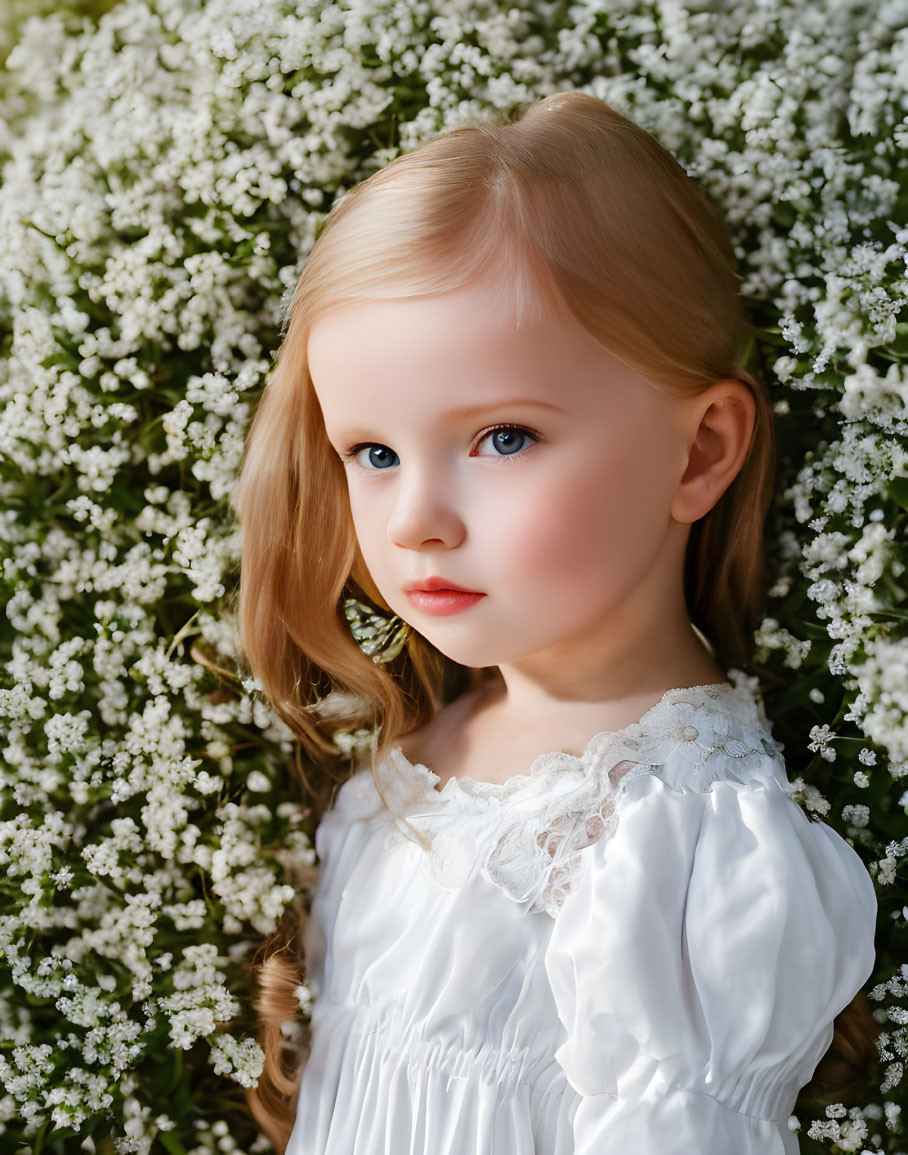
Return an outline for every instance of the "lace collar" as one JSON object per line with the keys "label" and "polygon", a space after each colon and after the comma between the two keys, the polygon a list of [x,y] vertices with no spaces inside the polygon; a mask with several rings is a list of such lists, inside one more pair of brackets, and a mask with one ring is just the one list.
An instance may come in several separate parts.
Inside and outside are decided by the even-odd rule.
{"label": "lace collar", "polygon": [[732,681],[670,689],[635,722],[619,730],[595,733],[579,757],[555,750],[537,756],[526,774],[517,774],[499,785],[465,777],[449,779],[442,790],[435,789],[440,779],[428,766],[407,760],[399,744],[373,766],[370,777],[387,813],[400,832],[427,851],[429,867],[445,886],[461,886],[479,869],[514,899],[554,915],[560,908],[583,847],[613,831],[617,821],[615,800],[627,784],[641,774],[657,772],[668,787],[682,791],[708,791],[716,777],[744,782],[772,773],[784,787],[787,783],[780,745],[772,736],[762,703],[756,692],[757,680],[734,668],[728,672]]}
{"label": "lace collar", "polygon": [[514,775],[502,783],[490,783],[464,776],[450,778],[440,791],[436,788],[441,779],[428,766],[408,760],[399,744],[372,770],[389,809],[396,809],[393,803],[418,797],[441,804],[457,795],[499,801],[541,786],[549,787],[563,771],[592,774],[603,761],[610,760],[612,767],[623,758],[636,760],[651,767],[664,764],[672,753],[680,749],[694,774],[699,772],[711,755],[718,751],[736,759],[756,749],[774,753],[784,749],[772,736],[761,698],[757,694],[758,680],[733,667],[728,673],[731,681],[670,689],[636,721],[618,730],[596,732],[578,757],[558,750],[537,755],[526,773]]}

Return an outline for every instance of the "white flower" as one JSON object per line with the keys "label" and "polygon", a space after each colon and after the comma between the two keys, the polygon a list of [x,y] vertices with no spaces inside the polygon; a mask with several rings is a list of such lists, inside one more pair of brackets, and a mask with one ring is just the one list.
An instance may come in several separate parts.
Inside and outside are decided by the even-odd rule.
{"label": "white flower", "polygon": [[[865,736],[856,762],[875,766],[872,742],[892,779],[908,776],[908,678],[902,622],[888,611],[903,574],[892,520],[894,483],[908,475],[905,363],[886,351],[903,338],[907,229],[895,224],[901,187],[890,175],[906,138],[903,6],[748,1],[696,11],[675,0],[533,6],[369,0],[341,6],[329,2],[120,0],[94,24],[16,0],[0,10],[0,46],[14,43],[22,13],[49,12],[24,24],[7,59],[1,102],[0,283],[11,330],[0,377],[0,572],[9,642],[0,681],[0,725],[11,814],[0,825],[0,867],[17,889],[0,923],[7,979],[0,992],[0,1129],[24,1147],[44,1123],[78,1132],[102,1115],[115,1121],[114,1151],[151,1153],[174,1122],[134,1070],[162,1021],[175,1048],[207,1040],[215,1074],[254,1087],[263,1059],[255,1043],[221,1030],[239,1010],[230,989],[250,933],[268,934],[315,864],[300,802],[271,797],[272,768],[292,762],[294,737],[252,676],[217,693],[207,662],[239,663],[241,649],[230,600],[241,550],[229,506],[249,421],[316,230],[360,178],[441,131],[565,88],[584,87],[653,133],[701,183],[725,215],[740,264],[742,295],[756,300],[777,331],[761,352],[779,423],[817,426],[811,454],[775,497],[768,610],[755,638],[759,655],[814,678],[817,653],[830,653],[823,687],[810,686],[810,701],[835,708]],[[908,1042],[897,1003],[908,995],[890,983],[882,1109],[889,1124]],[[802,1129],[847,1151],[866,1147],[868,1108],[837,1109]],[[191,1138],[190,1155],[237,1148],[227,1121],[211,1118]],[[845,763],[854,744],[824,725],[811,729],[809,749]],[[836,792],[836,806],[855,831],[873,835],[873,813]],[[892,884],[904,847],[873,848],[877,882]],[[361,730],[336,736],[343,756],[367,759],[373,735]],[[799,778],[791,786],[808,810],[828,815],[832,803]],[[867,789],[869,776],[849,762],[841,789]],[[122,970],[129,975],[130,1010],[116,998]],[[299,986],[300,1012],[309,1013],[315,988]],[[394,98],[404,76],[415,96]]]}

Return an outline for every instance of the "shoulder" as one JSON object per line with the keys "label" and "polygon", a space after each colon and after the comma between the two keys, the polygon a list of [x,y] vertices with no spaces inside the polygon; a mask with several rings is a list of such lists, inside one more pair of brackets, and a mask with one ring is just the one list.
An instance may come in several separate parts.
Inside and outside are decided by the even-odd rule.
{"label": "shoulder", "polygon": [[763,934],[769,944],[784,934],[798,951],[811,927],[817,944],[824,935],[831,958],[846,940],[859,959],[860,983],[872,967],[874,929],[877,911],[874,883],[858,852],[831,825],[810,819],[792,796],[780,742],[775,740],[755,686],[741,676],[736,685],[671,692],[638,723],[620,735],[600,735],[588,755],[601,784],[606,809],[614,810],[605,831],[581,851],[568,904],[580,933],[587,933],[590,918],[614,920],[625,910],[628,925],[644,930],[652,913],[664,914],[673,935],[682,916],[691,935],[715,943],[717,926],[728,926],[728,956],[741,947],[740,965]]}
{"label": "shoulder", "polygon": [[642,788],[635,785],[642,776],[657,777],[666,788],[682,793],[708,793],[716,780],[752,785],[769,778],[790,791],[783,755],[784,745],[775,739],[754,679],[735,669],[728,672],[733,681],[670,690],[634,724],[619,732],[596,735],[584,755],[590,763],[606,771],[618,796],[638,794]]}
{"label": "shoulder", "polygon": [[[630,763],[611,793],[616,817],[612,834],[589,847],[584,860],[592,885],[627,885],[639,875],[641,847],[646,847],[647,886],[662,871],[651,897],[656,903],[673,876],[684,882],[684,904],[692,926],[707,933],[720,908],[732,923],[740,911],[757,920],[758,909],[774,927],[789,912],[792,927],[809,925],[807,905],[818,921],[841,936],[853,933],[871,952],[877,908],[873,881],[857,850],[831,826],[821,820],[813,821],[795,800],[782,753],[785,745],[775,739],[754,682],[740,673],[733,686],[671,692],[652,713],[613,743],[607,734],[595,755],[602,758],[602,774],[620,758]],[[707,919],[698,921],[698,910],[709,911]]]}

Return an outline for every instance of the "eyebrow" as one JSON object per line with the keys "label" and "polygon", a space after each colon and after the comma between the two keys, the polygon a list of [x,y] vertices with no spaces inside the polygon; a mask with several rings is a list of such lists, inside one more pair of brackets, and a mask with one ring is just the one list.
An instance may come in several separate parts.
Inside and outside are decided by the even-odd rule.
{"label": "eyebrow", "polygon": [[[568,410],[555,404],[540,399],[524,398],[510,398],[488,403],[459,407],[445,411],[442,416],[446,418],[473,417],[486,412],[497,411],[507,407],[528,406],[536,407],[551,411],[555,411],[567,414]],[[355,435],[351,429],[344,433],[345,439]]]}
{"label": "eyebrow", "polygon": [[513,398],[500,400],[492,403],[461,407],[447,411],[446,416],[475,416],[482,413],[510,406],[535,406],[564,413],[568,411],[560,406],[541,400],[526,398]]}

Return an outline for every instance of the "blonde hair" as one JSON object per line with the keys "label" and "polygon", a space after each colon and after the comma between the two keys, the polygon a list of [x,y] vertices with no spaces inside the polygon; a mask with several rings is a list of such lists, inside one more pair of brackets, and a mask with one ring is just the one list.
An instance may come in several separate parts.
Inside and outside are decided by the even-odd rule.
{"label": "blonde hair", "polygon": [[[364,729],[377,734],[376,757],[486,675],[453,662],[412,629],[401,653],[387,664],[376,663],[353,641],[342,604],[349,595],[389,611],[363,564],[352,525],[343,466],[327,438],[307,365],[307,340],[315,319],[328,309],[348,303],[444,292],[506,268],[519,317],[532,308],[566,310],[616,356],[668,395],[695,396],[720,379],[734,378],[749,386],[757,409],[751,441],[742,469],[710,512],[691,526],[683,572],[689,619],[709,639],[720,666],[748,666],[763,605],[763,525],[774,487],[775,449],[771,404],[762,385],[741,365],[752,332],[740,299],[734,254],[721,217],[677,161],[645,131],[591,95],[565,91],[523,108],[512,118],[475,122],[438,136],[364,180],[334,206],[306,261],[289,310],[283,343],[248,434],[235,502],[243,533],[238,620],[245,657],[272,703],[321,773],[312,781],[300,771],[317,815],[325,810],[339,782],[337,732]],[[299,984],[300,921],[291,919],[262,948],[253,968],[267,1064],[258,1091],[246,1095],[258,1121],[282,1152],[292,1128],[299,1074],[289,1075],[279,1029],[293,1011],[286,992]]]}

